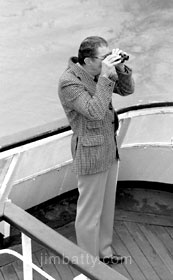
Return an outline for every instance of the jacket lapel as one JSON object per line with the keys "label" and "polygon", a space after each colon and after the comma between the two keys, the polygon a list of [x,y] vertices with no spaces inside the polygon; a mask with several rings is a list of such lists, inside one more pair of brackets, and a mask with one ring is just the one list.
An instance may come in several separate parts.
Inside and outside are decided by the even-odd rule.
{"label": "jacket lapel", "polygon": [[81,80],[84,85],[91,96],[93,96],[95,93],[96,87],[96,83],[90,75],[81,67],[77,65],[77,57],[72,57],[69,61],[69,67],[71,70],[79,80]]}

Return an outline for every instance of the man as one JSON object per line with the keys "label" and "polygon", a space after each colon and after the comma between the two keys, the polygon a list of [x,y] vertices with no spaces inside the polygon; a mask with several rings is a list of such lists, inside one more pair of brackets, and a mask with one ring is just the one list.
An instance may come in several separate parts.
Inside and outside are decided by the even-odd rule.
{"label": "man", "polygon": [[73,159],[73,168],[77,175],[79,195],[77,206],[77,212],[75,224],[77,240],[78,245],[91,254],[108,264],[119,263],[124,260],[121,256],[113,254],[111,246],[112,241],[116,187],[118,173],[119,159],[115,136],[118,125],[118,118],[112,106],[112,96],[113,92],[124,96],[134,93],[134,83],[132,77],[132,70],[124,64],[122,57],[127,55],[119,49],[115,49],[110,52],[107,41],[100,37],[96,36],[92,36],[85,39],[81,44],[78,53],[78,57],[71,57],[68,67],[62,75],[59,81],[59,96],[73,133],[71,144],[71,148]]}

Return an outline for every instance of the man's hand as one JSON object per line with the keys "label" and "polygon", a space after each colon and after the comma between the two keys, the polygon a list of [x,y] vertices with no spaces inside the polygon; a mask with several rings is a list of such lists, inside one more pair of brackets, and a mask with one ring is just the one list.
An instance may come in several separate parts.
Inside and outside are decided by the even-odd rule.
{"label": "man's hand", "polygon": [[124,53],[126,52],[121,52],[123,51],[117,48],[112,50],[112,54],[108,55],[102,62],[102,66],[101,75],[106,77],[108,78],[115,70],[115,68],[121,71],[124,71],[124,63],[121,62],[122,59],[121,54],[122,53],[126,54]]}

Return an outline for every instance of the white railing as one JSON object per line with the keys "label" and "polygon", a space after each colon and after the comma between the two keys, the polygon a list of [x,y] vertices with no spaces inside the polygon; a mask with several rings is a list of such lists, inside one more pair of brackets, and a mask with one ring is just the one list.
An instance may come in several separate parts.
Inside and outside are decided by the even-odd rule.
{"label": "white railing", "polygon": [[[2,249],[0,252],[3,253],[10,253],[14,255],[23,261],[24,280],[32,280],[33,276],[32,271],[34,269],[49,279],[53,280],[55,278],[52,278],[46,274],[32,263],[32,258],[31,237],[37,242],[41,244],[54,254],[59,257],[66,262],[66,264],[72,266],[79,271],[79,279],[86,279],[88,278],[94,280],[104,280],[107,278],[110,280],[129,280],[119,273],[101,262],[97,259],[94,265],[86,260],[95,258],[84,250],[49,227],[22,209],[12,203],[8,201],[0,204],[0,219],[3,220],[8,221],[8,223],[12,224],[22,232],[22,244],[23,256],[14,251],[9,249]],[[79,261],[74,263],[74,256]]]}
{"label": "white railing", "polygon": [[[22,147],[18,147],[13,149],[9,151],[6,151],[0,155],[1,159],[5,157],[8,158],[7,166],[9,164],[0,189],[0,202],[4,203],[9,201],[8,198],[11,191],[13,185],[12,182],[15,171],[18,167],[20,153],[27,151],[31,148],[37,148],[40,144],[42,145],[46,144],[49,140],[44,138],[40,143],[38,142],[28,144]],[[49,275],[41,269],[32,263],[32,255],[31,242],[31,238],[22,233],[22,245],[23,255],[18,253],[13,250],[8,249],[4,249],[0,250],[0,254],[11,254],[23,261],[23,266],[24,280],[33,280],[33,269],[35,270],[47,279],[54,280],[54,278]],[[131,110],[124,112],[119,115],[120,121],[121,123],[119,131],[119,142],[121,146],[121,144],[125,136],[131,120],[133,118],[142,116],[146,115],[159,114],[173,114],[173,105],[168,107],[162,107],[144,108],[141,110]],[[9,230],[10,226],[8,222],[4,222],[4,237],[9,236]],[[110,279],[114,279],[126,280],[128,279],[119,274],[114,274],[115,278],[110,273]],[[51,136],[53,140],[57,140],[62,137],[59,135]],[[75,278],[77,279],[84,279],[88,278],[82,274]],[[67,131],[64,136],[71,136],[71,131]],[[104,279],[102,278],[93,278],[94,279]]]}
{"label": "white railing", "polygon": [[[23,262],[23,268],[24,280],[33,280],[33,275],[32,271],[33,269],[38,272],[38,273],[44,277],[49,280],[57,280],[51,276],[47,273],[34,264],[28,260],[27,261],[27,257],[22,256],[22,255],[15,251],[10,249],[3,249],[1,250],[0,251],[0,255],[5,254],[13,255],[14,256],[19,259]],[[25,251],[24,247],[23,248]]]}

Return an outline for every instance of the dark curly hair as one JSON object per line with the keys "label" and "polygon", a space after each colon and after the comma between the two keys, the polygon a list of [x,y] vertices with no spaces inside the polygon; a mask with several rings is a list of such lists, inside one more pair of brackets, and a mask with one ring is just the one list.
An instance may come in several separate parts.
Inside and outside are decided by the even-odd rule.
{"label": "dark curly hair", "polygon": [[98,47],[105,46],[107,47],[108,45],[107,41],[103,38],[98,36],[91,36],[86,38],[82,41],[82,42],[79,48],[78,53],[78,61],[81,65],[85,64],[84,59],[87,57],[91,57],[91,58],[97,55],[97,51]]}

